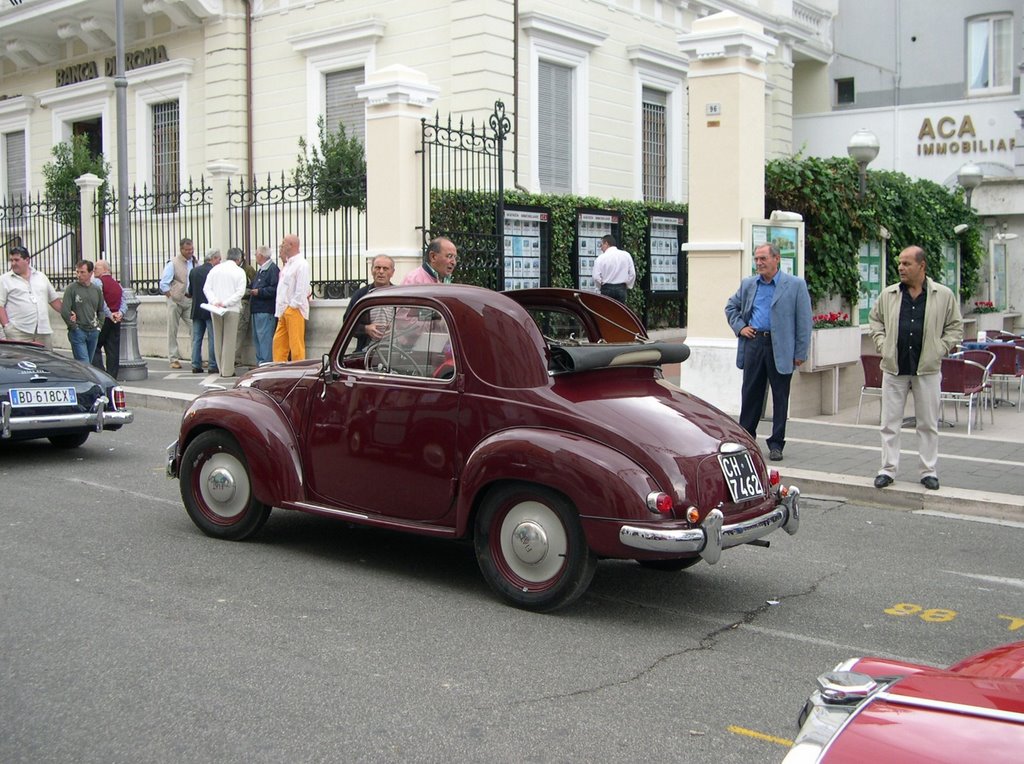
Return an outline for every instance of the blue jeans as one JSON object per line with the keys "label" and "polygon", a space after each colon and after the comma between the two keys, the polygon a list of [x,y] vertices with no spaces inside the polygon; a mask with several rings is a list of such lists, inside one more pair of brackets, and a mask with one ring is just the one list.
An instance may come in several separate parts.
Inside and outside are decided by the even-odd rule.
{"label": "blue jeans", "polygon": [[68,330],[68,336],[74,359],[80,361],[91,364],[97,346],[99,335],[99,329],[84,330],[80,328],[73,328]]}
{"label": "blue jeans", "polygon": [[273,313],[253,312],[251,316],[251,324],[253,328],[254,345],[257,365],[271,361],[273,357],[272,349],[273,337],[278,323]]}
{"label": "blue jeans", "polygon": [[208,335],[209,370],[214,371],[217,367],[215,352],[212,319],[192,319],[192,355],[191,364],[193,369],[202,369],[202,347],[204,334]]}

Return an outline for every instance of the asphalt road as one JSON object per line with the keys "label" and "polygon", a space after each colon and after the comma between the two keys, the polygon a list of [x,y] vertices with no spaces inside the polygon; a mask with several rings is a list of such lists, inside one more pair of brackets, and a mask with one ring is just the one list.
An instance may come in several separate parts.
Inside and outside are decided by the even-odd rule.
{"label": "asphalt road", "polygon": [[219,542],[202,536],[183,512],[176,483],[164,477],[164,446],[174,438],[178,416],[144,409],[119,433],[98,435],[76,452],[59,452],[42,443],[0,446],[0,762],[589,761],[778,762],[795,732],[794,719],[817,674],[854,655],[872,653],[943,665],[993,645],[1024,638],[1023,527],[809,501],[797,537],[778,536],[770,548],[729,549],[718,566],[701,565],[676,574],[657,573],[627,562],[602,562],[588,595],[555,615],[534,615],[503,606],[486,588],[470,546],[357,528],[331,520],[277,511],[255,541]]}

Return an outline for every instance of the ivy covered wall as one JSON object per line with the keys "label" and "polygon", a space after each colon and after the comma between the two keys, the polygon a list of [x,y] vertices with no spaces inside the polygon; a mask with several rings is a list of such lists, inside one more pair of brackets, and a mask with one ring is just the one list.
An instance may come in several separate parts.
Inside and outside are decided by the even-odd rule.
{"label": "ivy covered wall", "polygon": [[[929,180],[915,180],[896,172],[868,172],[866,197],[859,199],[859,176],[855,163],[847,158],[798,157],[769,161],[765,175],[765,216],[775,209],[799,212],[805,220],[805,268],[809,290],[814,301],[841,296],[851,311],[858,304],[860,283],[858,253],[861,242],[878,239],[882,226],[890,233],[886,284],[897,282],[896,254],[908,245],[921,245],[928,254],[928,274],[940,274],[942,245],[957,239],[952,229],[963,222],[970,227],[959,238],[962,245],[961,300],[968,300],[976,289],[985,255],[978,216],[964,203],[962,191],[953,192]],[[552,234],[550,258],[552,286],[572,287],[571,267],[576,209],[583,207],[617,210],[621,213],[621,248],[634,254],[639,282],[645,275],[647,211],[686,213],[687,204],[608,200],[589,197],[531,194],[514,191],[505,193],[506,204],[543,206],[550,209]],[[495,195],[461,191],[431,194],[431,231],[436,235],[469,231],[495,238]],[[660,301],[650,308],[650,326],[674,325],[680,307],[677,301]],[[629,306],[642,316],[646,310],[645,296],[639,288],[629,292]]]}

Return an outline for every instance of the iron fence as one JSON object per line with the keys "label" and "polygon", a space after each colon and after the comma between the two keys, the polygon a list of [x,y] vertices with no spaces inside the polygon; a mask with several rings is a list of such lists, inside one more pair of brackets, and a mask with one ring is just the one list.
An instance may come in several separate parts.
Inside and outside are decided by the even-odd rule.
{"label": "iron fence", "polygon": [[[456,281],[497,289],[503,282],[502,238],[499,234],[504,224],[504,140],[512,128],[503,103],[499,99],[486,124],[477,125],[473,120],[467,128],[461,118],[455,127],[450,116],[444,125],[436,114],[433,122],[421,119],[421,155],[423,187],[422,227],[424,243],[437,236],[446,236],[456,244],[459,252],[459,263],[455,275]],[[443,228],[432,227],[429,217],[429,201],[431,194],[446,194],[465,191],[495,196],[494,221],[462,228],[454,225]]]}
{"label": "iron fence", "polygon": [[285,234],[294,234],[299,237],[301,250],[309,263],[314,294],[319,297],[333,299],[349,297],[367,278],[364,256],[367,246],[367,218],[365,210],[352,206],[329,209],[323,202],[324,196],[359,198],[365,199],[365,176],[351,179],[335,179],[334,184],[346,187],[340,195],[338,188],[325,189],[322,196],[314,184],[292,182],[282,173],[277,184],[269,174],[264,185],[247,184],[244,178],[228,185],[230,241],[251,256],[256,246],[269,245],[274,252]]}
{"label": "iron fence", "polygon": [[[212,189],[201,176],[198,186],[192,182],[183,190],[169,192],[132,188],[127,200],[132,273],[131,278],[132,285],[139,294],[158,294],[160,277],[167,262],[178,253],[180,240],[187,237],[193,240],[195,251],[199,255],[212,245]],[[109,261],[115,276],[122,280],[118,232],[118,201],[115,191],[98,196],[93,217],[99,250],[94,259],[101,255]]]}
{"label": "iron fence", "polygon": [[4,200],[0,206],[0,244],[5,255],[13,246],[24,246],[32,256],[33,267],[47,274],[56,288],[60,290],[75,278],[75,265],[79,258],[79,233],[76,225],[68,222],[79,219],[79,199],[48,199],[38,194],[33,197],[18,197],[12,200]]}

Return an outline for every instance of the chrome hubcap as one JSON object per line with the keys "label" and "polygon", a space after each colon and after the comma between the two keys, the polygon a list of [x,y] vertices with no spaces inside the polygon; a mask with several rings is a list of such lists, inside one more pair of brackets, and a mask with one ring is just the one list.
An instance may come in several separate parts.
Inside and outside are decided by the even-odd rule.
{"label": "chrome hubcap", "polygon": [[217,468],[211,472],[207,479],[207,485],[210,497],[212,500],[223,503],[230,501],[235,492],[235,482],[230,472],[223,468]]}
{"label": "chrome hubcap", "polygon": [[548,542],[546,533],[540,525],[532,521],[527,521],[518,525],[513,532],[513,551],[522,562],[529,564],[535,564],[539,562],[548,554]]}

